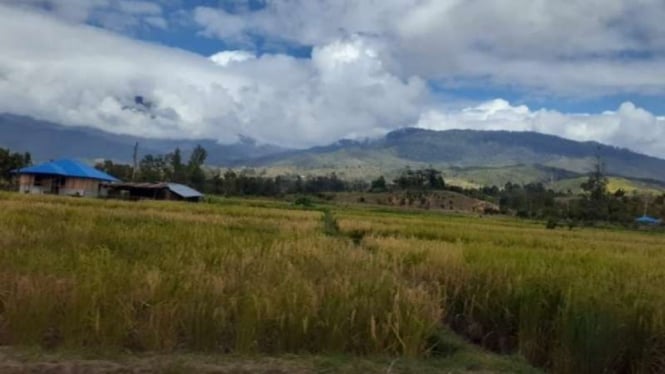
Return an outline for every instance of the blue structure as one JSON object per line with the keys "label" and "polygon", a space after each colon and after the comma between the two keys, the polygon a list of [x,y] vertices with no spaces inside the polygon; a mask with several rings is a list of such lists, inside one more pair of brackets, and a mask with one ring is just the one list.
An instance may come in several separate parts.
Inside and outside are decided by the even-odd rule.
{"label": "blue structure", "polygon": [[101,183],[120,182],[117,178],[96,169],[77,160],[63,159],[34,166],[23,168],[16,171],[16,174],[20,175],[20,185],[19,190],[24,193],[41,194],[51,194],[77,196],[106,196],[106,190]]}
{"label": "blue structure", "polygon": [[640,217],[635,220],[636,223],[643,225],[650,225],[654,226],[662,224],[662,220],[652,217],[645,215],[641,217]]}
{"label": "blue structure", "polygon": [[76,160],[67,159],[63,159],[25,168],[17,170],[17,174],[24,175],[24,174],[37,175],[53,175],[74,178],[84,178],[108,182],[116,182],[120,180],[110,175]]}

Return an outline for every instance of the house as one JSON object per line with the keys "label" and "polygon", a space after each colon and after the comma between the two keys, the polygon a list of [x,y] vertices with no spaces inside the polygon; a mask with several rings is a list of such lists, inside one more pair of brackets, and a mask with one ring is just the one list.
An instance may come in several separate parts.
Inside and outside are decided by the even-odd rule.
{"label": "house", "polygon": [[199,202],[203,198],[203,194],[185,185],[174,183],[114,183],[104,185],[108,190],[108,196],[112,198],[122,198],[132,200],[150,199],[159,200],[171,200],[182,201]]}
{"label": "house", "polygon": [[23,193],[38,194],[49,194],[75,196],[97,197],[106,195],[107,191],[103,184],[111,182],[119,182],[119,180],[112,176],[76,160],[66,159],[62,159],[16,170],[15,173],[19,175],[19,191]]}

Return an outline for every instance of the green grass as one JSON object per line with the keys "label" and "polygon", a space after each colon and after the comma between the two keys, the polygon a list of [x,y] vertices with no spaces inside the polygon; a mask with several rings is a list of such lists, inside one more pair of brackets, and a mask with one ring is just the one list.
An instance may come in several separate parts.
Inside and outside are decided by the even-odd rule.
{"label": "green grass", "polygon": [[212,203],[199,205],[157,202],[128,202],[0,194],[0,344],[65,351],[193,353],[272,357],[294,354],[306,358],[311,371],[327,365],[338,371],[386,372],[391,362],[401,372],[433,372],[445,366],[461,372],[477,370],[515,372],[530,370],[518,359],[496,357],[451,337],[450,329],[484,349],[525,358],[531,363],[557,373],[636,372],[663,372],[665,361],[665,236],[615,230],[547,230],[539,223],[500,217],[491,218],[328,206],[326,211],[299,208],[290,203],[266,200],[214,199]]}
{"label": "green grass", "polygon": [[11,348],[0,348],[0,372],[7,372],[18,367],[25,372],[44,371],[47,367],[53,372],[90,372],[111,367],[117,372],[142,371],[161,373],[255,373],[370,373],[411,373],[415,374],[440,373],[513,373],[536,374],[542,371],[531,367],[519,356],[501,356],[483,351],[449,332],[442,336],[442,341],[446,343],[447,350],[438,356],[425,359],[419,358],[381,356],[361,356],[335,353],[314,355],[310,354],[250,355],[200,353],[179,351],[164,353],[153,353],[95,352],[76,350],[45,351],[41,349]]}
{"label": "green grass", "polygon": [[[608,180],[608,189],[612,194],[620,189],[628,193],[646,193],[655,195],[659,195],[665,193],[665,188],[661,185],[637,180],[633,180],[620,177],[610,177]],[[587,177],[580,177],[557,181],[552,187],[555,190],[564,192],[569,190],[575,193],[582,193],[581,184],[586,181]]]}

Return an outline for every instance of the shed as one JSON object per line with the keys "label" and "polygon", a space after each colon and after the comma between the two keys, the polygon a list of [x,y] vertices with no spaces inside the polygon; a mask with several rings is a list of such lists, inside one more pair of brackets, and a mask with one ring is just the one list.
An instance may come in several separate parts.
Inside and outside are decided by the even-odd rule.
{"label": "shed", "polygon": [[79,161],[70,159],[62,159],[16,170],[15,173],[19,175],[19,191],[24,193],[39,194],[49,194],[75,196],[87,196],[94,197],[105,196],[107,191],[105,185],[112,182],[120,182],[117,178],[94,168]]}
{"label": "shed", "polygon": [[201,200],[204,195],[198,191],[188,186],[182,184],[162,182],[164,183],[115,183],[106,185],[109,191],[109,197],[124,198],[134,200],[146,199],[165,200],[173,200],[197,202]]}

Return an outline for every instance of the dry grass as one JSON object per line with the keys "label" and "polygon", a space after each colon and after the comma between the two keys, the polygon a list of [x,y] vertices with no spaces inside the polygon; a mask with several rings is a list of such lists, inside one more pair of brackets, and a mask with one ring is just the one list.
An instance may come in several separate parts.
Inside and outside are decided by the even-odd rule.
{"label": "dry grass", "polygon": [[542,226],[513,220],[398,213],[345,209],[333,211],[340,230],[336,235],[324,235],[321,212],[293,209],[284,203],[226,200],[213,204],[132,203],[0,194],[0,343],[76,349],[100,349],[165,352],[184,350],[248,354],[319,353],[419,357],[441,355],[438,335],[445,325],[490,349],[506,353],[520,352],[531,362],[559,373],[600,372],[661,372],[665,370],[665,237],[653,234],[594,230],[560,231],[544,230]]}

